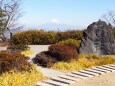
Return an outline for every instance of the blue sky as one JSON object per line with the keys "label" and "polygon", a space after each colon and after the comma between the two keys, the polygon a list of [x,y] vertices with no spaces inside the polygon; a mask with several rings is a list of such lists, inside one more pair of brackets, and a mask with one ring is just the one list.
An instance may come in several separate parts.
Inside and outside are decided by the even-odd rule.
{"label": "blue sky", "polygon": [[78,26],[83,26],[83,27],[88,25],[93,22],[96,21],[102,17],[102,15],[108,11],[112,10],[115,11],[115,0],[24,0],[22,4],[22,8],[24,13],[20,20],[20,23],[22,23],[27,26],[34,26],[41,25],[41,24],[53,22],[54,23],[61,23],[69,25]]}

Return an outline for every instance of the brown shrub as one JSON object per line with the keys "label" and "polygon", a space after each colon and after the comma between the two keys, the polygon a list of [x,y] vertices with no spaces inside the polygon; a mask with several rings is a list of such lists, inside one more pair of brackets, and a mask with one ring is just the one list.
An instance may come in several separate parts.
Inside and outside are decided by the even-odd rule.
{"label": "brown shrub", "polygon": [[23,72],[24,71],[29,71],[31,68],[30,62],[29,64],[28,61],[29,58],[25,56],[20,54],[21,53],[16,53],[12,54],[14,53],[4,52],[0,52],[0,73],[6,72],[12,70]]}
{"label": "brown shrub", "polygon": [[70,39],[66,39],[68,40],[60,41],[59,44],[61,44],[65,45],[75,48],[77,50],[78,50],[80,46],[81,40]]}
{"label": "brown shrub", "polygon": [[54,44],[49,47],[49,52],[52,54],[50,55],[54,57],[59,61],[69,61],[69,60],[77,58],[78,54],[75,48],[70,47],[65,45],[59,44]]}
{"label": "brown shrub", "polygon": [[38,53],[34,59],[33,58],[34,63],[35,63],[42,66],[46,67],[50,67],[55,63],[57,62],[56,59],[50,56],[50,52],[48,51],[44,52],[43,52],[39,54]]}

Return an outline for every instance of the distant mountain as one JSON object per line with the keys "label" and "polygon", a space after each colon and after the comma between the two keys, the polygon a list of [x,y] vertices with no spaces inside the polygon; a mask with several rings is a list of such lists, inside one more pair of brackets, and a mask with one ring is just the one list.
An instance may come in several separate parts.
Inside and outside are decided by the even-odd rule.
{"label": "distant mountain", "polygon": [[[84,27],[78,26],[74,26],[63,24],[51,23],[47,23],[45,24],[44,24],[36,26],[30,26],[29,28],[35,29],[39,30],[37,29],[42,29],[46,31],[59,31],[72,30],[80,30],[84,29]],[[24,29],[27,30],[28,30],[28,28]]]}
{"label": "distant mountain", "polygon": [[48,23],[38,26],[38,28],[43,29],[47,31],[49,30],[58,31],[62,31],[67,30],[76,29],[76,27],[67,25],[65,24],[61,24],[51,23]]}

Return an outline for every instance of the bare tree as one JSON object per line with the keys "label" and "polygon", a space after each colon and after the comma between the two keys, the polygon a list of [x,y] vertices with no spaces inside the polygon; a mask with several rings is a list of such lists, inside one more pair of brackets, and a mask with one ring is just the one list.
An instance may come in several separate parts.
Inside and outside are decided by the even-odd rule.
{"label": "bare tree", "polygon": [[114,26],[115,26],[115,12],[113,11],[108,11],[107,13],[103,15],[103,17],[106,21],[107,22]]}
{"label": "bare tree", "polygon": [[0,9],[1,13],[0,11],[1,17],[0,18],[2,23],[3,21],[3,23],[0,27],[2,27],[1,31],[0,29],[1,33],[2,34],[0,34],[3,41],[7,40],[6,39],[5,34],[5,32],[9,32],[10,33],[10,37],[12,37],[12,35],[13,31],[18,29],[20,26],[17,25],[17,21],[21,16],[20,8],[21,0],[0,0]]}

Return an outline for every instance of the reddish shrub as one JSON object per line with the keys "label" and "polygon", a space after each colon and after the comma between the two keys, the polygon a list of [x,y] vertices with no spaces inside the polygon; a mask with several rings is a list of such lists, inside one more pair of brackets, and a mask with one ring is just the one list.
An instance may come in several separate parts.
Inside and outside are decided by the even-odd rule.
{"label": "reddish shrub", "polygon": [[35,63],[42,66],[46,67],[50,67],[55,63],[57,62],[55,58],[54,58],[49,55],[49,51],[45,51],[47,52],[42,52],[42,53],[35,55],[37,56],[33,59],[34,63]]}
{"label": "reddish shrub", "polygon": [[65,45],[59,44],[53,44],[55,45],[51,45],[49,48],[49,50],[52,56],[55,57],[57,57],[55,58],[59,61],[69,61],[69,60],[77,58],[78,54],[75,48],[70,47]]}
{"label": "reddish shrub", "polygon": [[28,70],[28,72],[30,68],[31,70],[31,66],[28,62],[28,60],[29,58],[25,56],[18,53],[12,54],[14,53],[4,52],[0,52],[0,73],[6,72],[11,70],[20,71],[20,72]]}
{"label": "reddish shrub", "polygon": [[77,51],[79,49],[81,41],[80,40],[70,39],[66,39],[68,40],[60,41],[59,44],[61,44],[65,45],[75,48]]}

